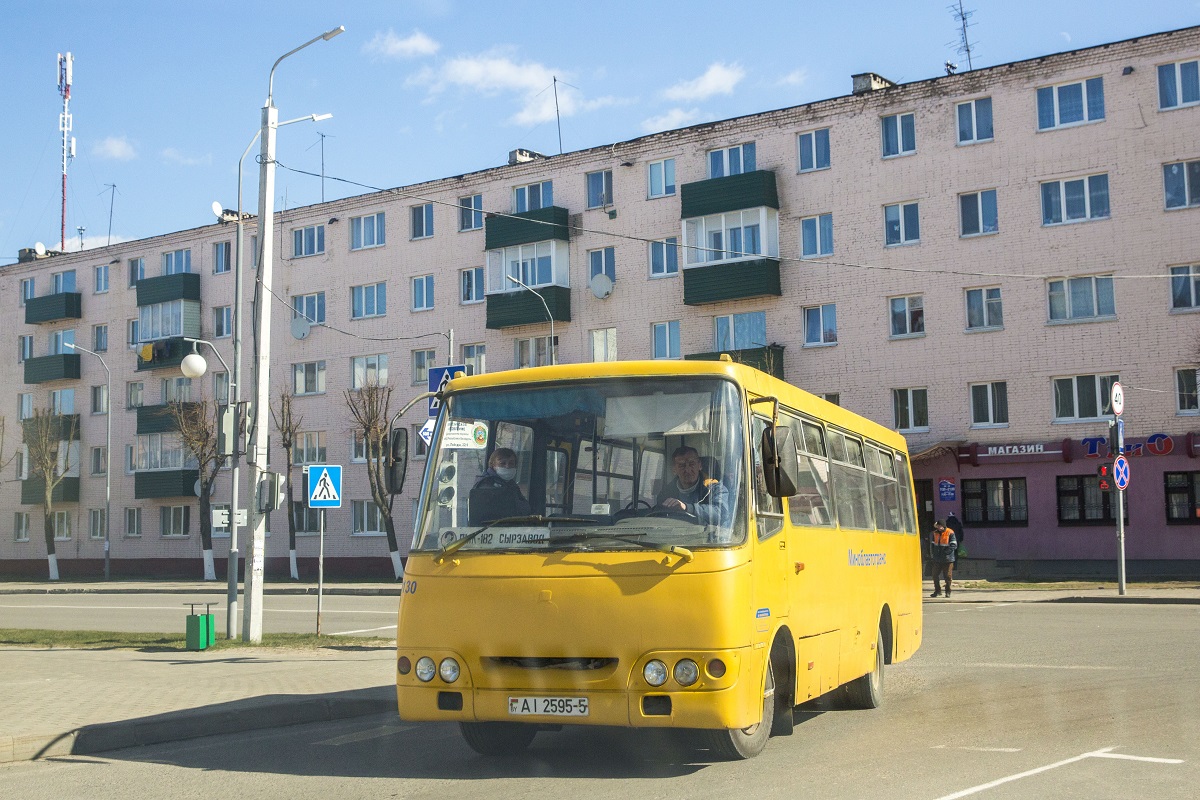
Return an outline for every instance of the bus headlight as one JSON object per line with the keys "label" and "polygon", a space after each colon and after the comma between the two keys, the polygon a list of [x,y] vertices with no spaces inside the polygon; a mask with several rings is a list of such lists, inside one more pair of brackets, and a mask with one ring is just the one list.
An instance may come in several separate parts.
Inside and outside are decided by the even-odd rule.
{"label": "bus headlight", "polygon": [[460,667],[456,660],[448,657],[443,659],[439,666],[439,673],[442,679],[447,683],[453,683],[459,678],[460,672]]}
{"label": "bus headlight", "polygon": [[695,661],[686,658],[679,661],[675,666],[673,672],[673,677],[678,684],[685,687],[693,684],[697,681],[699,674],[698,666]]}
{"label": "bus headlight", "polygon": [[416,662],[415,673],[419,680],[423,682],[427,682],[431,681],[436,673],[436,665],[432,658],[426,656],[421,658]]}
{"label": "bus headlight", "polygon": [[649,685],[656,687],[660,687],[666,682],[668,675],[668,671],[666,665],[661,661],[656,659],[648,662],[643,669],[643,674],[644,678]]}

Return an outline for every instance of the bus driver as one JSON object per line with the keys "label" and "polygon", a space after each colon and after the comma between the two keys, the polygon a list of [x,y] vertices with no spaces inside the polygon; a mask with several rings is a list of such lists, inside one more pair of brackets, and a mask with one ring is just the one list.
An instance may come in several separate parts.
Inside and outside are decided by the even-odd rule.
{"label": "bus driver", "polygon": [[684,445],[677,448],[672,455],[672,465],[675,479],[667,484],[658,497],[658,506],[662,509],[690,514],[698,518],[700,522],[716,526],[727,524],[731,513],[728,489],[716,479],[708,476],[702,470],[699,452],[693,447]]}

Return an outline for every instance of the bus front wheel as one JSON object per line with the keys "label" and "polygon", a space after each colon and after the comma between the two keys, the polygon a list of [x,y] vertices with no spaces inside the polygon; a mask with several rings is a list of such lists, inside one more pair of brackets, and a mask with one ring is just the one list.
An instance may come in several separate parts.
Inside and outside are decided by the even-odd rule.
{"label": "bus front wheel", "polygon": [[885,661],[883,632],[879,630],[877,637],[875,662],[872,671],[846,684],[844,688],[844,696],[848,707],[856,709],[872,709],[877,708],[882,704],[883,682],[883,669]]}
{"label": "bus front wheel", "polygon": [[743,729],[735,729],[707,731],[709,748],[721,758],[725,760],[741,760],[755,757],[764,749],[771,733],[776,707],[774,671],[773,666],[768,659],[762,702],[762,718],[760,722]]}
{"label": "bus front wheel", "polygon": [[477,753],[488,756],[504,756],[515,755],[523,751],[529,746],[537,732],[536,726],[517,723],[489,722],[460,722],[460,731],[467,744]]}

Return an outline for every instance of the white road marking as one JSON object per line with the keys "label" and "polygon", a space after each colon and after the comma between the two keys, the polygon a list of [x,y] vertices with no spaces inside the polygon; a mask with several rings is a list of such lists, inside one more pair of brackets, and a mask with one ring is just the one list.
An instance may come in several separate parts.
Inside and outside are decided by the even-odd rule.
{"label": "white road marking", "polygon": [[366,629],[335,632],[329,635],[337,636],[352,635],[387,630],[396,630],[397,625],[392,625]]}
{"label": "white road marking", "polygon": [[1093,665],[1062,665],[1023,663],[980,662],[971,664],[962,664],[961,667],[978,668],[1017,669],[1044,669],[1067,670],[1103,671],[1117,671],[1123,668],[1113,666]]}
{"label": "white road marking", "polygon": [[416,729],[416,725],[398,726],[383,726],[354,733],[347,734],[325,740],[312,743],[317,746],[339,746],[387,736]]}
{"label": "white road marking", "polygon": [[1124,754],[1103,752],[1104,753],[1096,753],[1095,757],[1101,758],[1120,759],[1155,763],[1178,764],[1185,763],[1180,759],[1171,759],[1128,755]]}
{"label": "white road marking", "polygon": [[982,792],[1004,784],[1090,758],[1113,758],[1161,763],[1185,763],[1179,760],[1132,756],[1111,753],[1117,746],[1113,746],[1094,751],[1020,773],[1002,778],[938,798],[938,800],[953,800]]}

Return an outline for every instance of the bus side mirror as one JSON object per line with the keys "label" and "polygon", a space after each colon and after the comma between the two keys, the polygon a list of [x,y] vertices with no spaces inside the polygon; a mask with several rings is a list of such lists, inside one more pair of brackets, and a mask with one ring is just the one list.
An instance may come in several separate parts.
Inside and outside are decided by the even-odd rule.
{"label": "bus side mirror", "polygon": [[408,431],[405,427],[391,429],[389,440],[389,448],[385,465],[385,472],[386,488],[389,495],[401,494],[403,487],[405,481],[408,458]]}
{"label": "bus side mirror", "polygon": [[765,483],[768,493],[775,497],[790,497],[797,493],[799,466],[796,448],[791,428],[787,427],[769,426],[763,431],[761,447]]}

